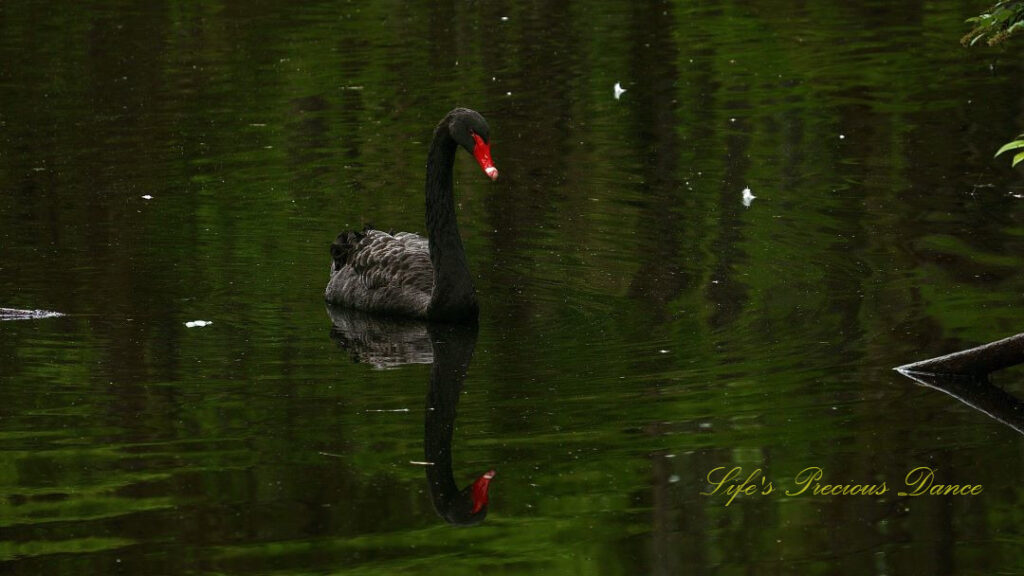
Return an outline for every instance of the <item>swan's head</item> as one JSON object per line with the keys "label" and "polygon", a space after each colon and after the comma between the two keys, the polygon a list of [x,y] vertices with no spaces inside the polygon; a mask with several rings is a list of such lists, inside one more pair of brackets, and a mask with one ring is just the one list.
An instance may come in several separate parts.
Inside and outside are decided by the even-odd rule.
{"label": "swan's head", "polygon": [[484,172],[491,180],[496,180],[498,176],[498,170],[494,165],[490,155],[489,132],[489,127],[484,117],[475,111],[464,108],[458,108],[449,113],[448,129],[453,139],[461,146],[474,156]]}

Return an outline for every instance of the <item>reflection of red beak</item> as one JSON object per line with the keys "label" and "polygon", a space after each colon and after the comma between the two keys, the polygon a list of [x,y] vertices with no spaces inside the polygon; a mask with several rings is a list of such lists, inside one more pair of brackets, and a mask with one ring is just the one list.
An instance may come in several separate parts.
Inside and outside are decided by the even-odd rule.
{"label": "reflection of red beak", "polygon": [[498,171],[494,166],[490,156],[489,144],[483,141],[481,137],[475,133],[471,133],[475,142],[473,154],[479,164],[485,173],[492,181],[497,179],[498,175]]}
{"label": "reflection of red beak", "polygon": [[[489,470],[474,482],[472,489],[472,494],[473,506],[472,513],[475,514],[480,511],[483,507],[487,505],[488,499],[488,493],[489,483],[496,473],[494,470]],[[496,176],[496,168],[495,170],[495,178]]]}

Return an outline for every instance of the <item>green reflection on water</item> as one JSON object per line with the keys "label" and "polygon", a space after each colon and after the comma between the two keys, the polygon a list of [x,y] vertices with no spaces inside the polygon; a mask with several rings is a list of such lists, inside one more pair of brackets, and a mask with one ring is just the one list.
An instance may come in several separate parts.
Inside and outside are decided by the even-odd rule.
{"label": "green reflection on water", "polygon": [[[0,258],[0,306],[59,310],[69,317],[0,324],[0,559],[13,573],[476,573],[736,573],[799,565],[806,573],[992,573],[1021,566],[1017,436],[1010,428],[892,374],[889,367],[1019,332],[1023,230],[1019,178],[990,154],[1016,132],[1020,66],[1003,52],[965,51],[956,43],[979,6],[967,3],[740,3],[312,4],[20,4],[0,9]],[[461,485],[489,466],[498,470],[486,523],[455,530],[437,519],[421,466],[429,366],[373,370],[334,343],[321,300],[333,235],[361,224],[423,232],[422,172],[426,141],[436,120],[457,103],[486,114],[502,179],[491,186],[465,157],[456,164],[460,224],[481,299],[481,332],[460,400],[453,443],[455,480]],[[898,481],[915,465],[934,465],[951,481],[985,484],[985,496],[969,500],[746,497],[729,506],[700,495],[710,468],[734,465],[789,479],[805,466],[820,465],[835,482]],[[997,379],[1012,394],[1019,370]],[[748,208],[739,201],[746,186],[758,197]]]}

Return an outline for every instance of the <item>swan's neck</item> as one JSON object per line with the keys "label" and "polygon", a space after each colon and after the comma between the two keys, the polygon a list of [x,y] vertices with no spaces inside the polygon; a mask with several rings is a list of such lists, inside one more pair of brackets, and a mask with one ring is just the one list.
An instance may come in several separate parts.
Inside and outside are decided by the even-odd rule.
{"label": "swan's neck", "polygon": [[428,311],[428,318],[436,320],[459,320],[476,317],[477,305],[474,289],[457,224],[453,193],[453,165],[457,145],[448,131],[446,122],[442,122],[435,131],[428,155],[426,186],[426,222],[429,235],[429,250],[434,273],[434,285]]}

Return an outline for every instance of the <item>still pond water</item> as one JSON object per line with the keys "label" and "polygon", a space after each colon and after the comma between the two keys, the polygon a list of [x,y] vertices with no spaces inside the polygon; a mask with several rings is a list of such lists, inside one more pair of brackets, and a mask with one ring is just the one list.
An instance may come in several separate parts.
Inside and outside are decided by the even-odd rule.
{"label": "still pond water", "polygon": [[[0,16],[0,307],[59,311],[62,317],[0,322],[0,571],[10,574],[774,574],[1019,574],[1024,564],[1024,442],[1014,427],[894,372],[891,367],[1024,331],[1024,183],[994,151],[1019,131],[1023,91],[1019,40],[1001,49],[959,47],[958,40],[985,2],[629,2],[271,3],[5,2]],[[431,128],[455,105],[471,106],[489,118],[499,181],[489,183],[466,153],[455,162],[458,215],[482,308],[478,331],[389,322],[324,308],[330,242],[339,231],[365,224],[423,233],[423,164]],[[471,527],[450,525],[435,509],[436,488],[448,476],[460,487],[494,468],[487,519]],[[931,466],[938,482],[984,486],[976,497],[900,497],[907,472]],[[795,494],[794,477],[807,467],[822,468],[821,484],[887,485],[884,495]],[[754,495],[709,495],[708,474],[718,467],[760,473]],[[1010,395],[1024,395],[1022,370],[999,372],[993,381]]]}

